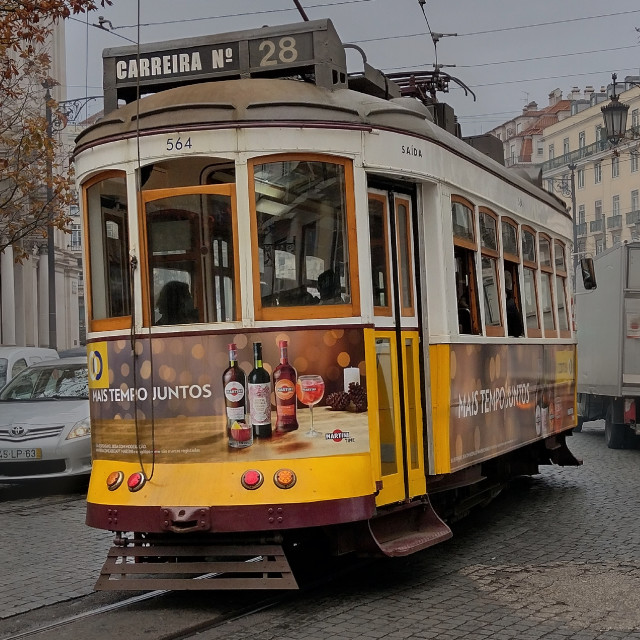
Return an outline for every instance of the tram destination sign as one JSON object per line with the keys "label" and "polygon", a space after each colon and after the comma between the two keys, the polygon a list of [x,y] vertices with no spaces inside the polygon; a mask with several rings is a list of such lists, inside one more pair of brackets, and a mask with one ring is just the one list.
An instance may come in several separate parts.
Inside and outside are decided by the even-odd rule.
{"label": "tram destination sign", "polygon": [[301,23],[178,40],[107,49],[103,53],[105,113],[117,108],[119,101],[130,102],[140,95],[157,92],[185,84],[224,79],[258,77],[287,77],[302,73],[312,74],[317,84],[334,88],[346,87],[346,59],[343,46],[330,20],[319,20]]}

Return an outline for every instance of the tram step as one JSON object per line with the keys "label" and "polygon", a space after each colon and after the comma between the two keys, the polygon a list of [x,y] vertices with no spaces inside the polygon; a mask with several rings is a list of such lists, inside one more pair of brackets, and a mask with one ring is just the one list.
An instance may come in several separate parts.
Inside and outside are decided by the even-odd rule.
{"label": "tram step", "polygon": [[260,544],[231,546],[216,544],[177,544],[174,538],[171,545],[165,541],[144,541],[144,547],[136,541],[133,546],[115,546],[110,549],[99,578],[95,586],[96,590],[192,590],[275,589],[299,589],[281,545]]}
{"label": "tram step", "polygon": [[452,532],[445,522],[439,517],[429,502],[425,501],[377,517],[369,521],[369,528],[372,538],[380,552],[385,556],[394,557],[408,555],[444,541],[452,537]]}

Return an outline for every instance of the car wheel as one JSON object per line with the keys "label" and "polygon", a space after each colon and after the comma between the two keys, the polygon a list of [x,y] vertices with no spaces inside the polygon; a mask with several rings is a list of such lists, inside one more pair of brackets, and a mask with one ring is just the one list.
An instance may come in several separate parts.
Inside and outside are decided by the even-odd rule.
{"label": "car wheel", "polygon": [[623,449],[627,447],[629,436],[628,428],[625,424],[613,423],[607,418],[605,421],[605,442],[608,448],[615,449]]}

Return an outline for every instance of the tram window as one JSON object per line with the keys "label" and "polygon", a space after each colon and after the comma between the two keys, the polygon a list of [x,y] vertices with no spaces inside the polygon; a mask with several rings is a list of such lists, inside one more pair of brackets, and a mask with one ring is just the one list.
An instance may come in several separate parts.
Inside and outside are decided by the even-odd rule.
{"label": "tram window", "polygon": [[86,206],[88,219],[90,284],[91,318],[92,324],[104,320],[130,316],[130,304],[129,267],[128,260],[129,250],[127,192],[125,175],[112,175],[97,180],[86,187]]}
{"label": "tram window", "polygon": [[402,316],[414,316],[413,293],[412,250],[410,202],[409,200],[397,198],[395,204],[398,262],[400,280],[400,296],[401,312]]}
{"label": "tram window", "polygon": [[541,235],[539,238],[539,262],[541,274],[541,283],[543,322],[546,337],[557,337],[555,318],[553,299],[553,283],[554,277],[551,256],[551,244],[549,238]]}
{"label": "tram window", "polygon": [[554,250],[556,273],[556,293],[558,305],[558,320],[559,328],[562,337],[569,337],[570,333],[568,314],[567,292],[566,288],[567,274],[565,256],[565,249],[562,243],[554,241]]}
{"label": "tram window", "polygon": [[498,250],[497,221],[495,216],[487,211],[480,211],[480,231],[482,258],[482,291],[485,315],[485,323],[487,335],[502,336],[504,334],[501,310],[498,262],[499,254]]}
{"label": "tram window", "polygon": [[237,291],[235,266],[236,262],[234,235],[235,224],[231,208],[230,187],[192,187],[176,191],[164,190],[145,192],[145,197],[151,305],[153,312],[150,323],[156,325],[233,321],[237,318]]}
{"label": "tram window", "polygon": [[387,197],[382,195],[369,193],[369,219],[371,254],[371,268],[374,312],[378,315],[391,315],[391,303],[389,287],[388,240]]}
{"label": "tram window", "polygon": [[[303,158],[253,164],[253,181],[255,216],[254,241],[257,245],[254,264],[260,284],[255,296],[257,317],[282,317],[282,308],[325,305],[344,309],[315,310],[312,315],[322,317],[350,315],[352,300],[350,254],[350,239],[347,227],[347,164]],[[308,312],[286,311],[290,317],[308,317]],[[281,309],[277,316],[264,311],[271,308]]]}
{"label": "tram window", "polygon": [[524,269],[523,273],[524,277],[524,292],[527,335],[531,337],[541,337],[540,320],[540,315],[538,311],[538,294],[536,274],[538,270],[535,241],[535,233],[531,230],[523,229],[522,236],[522,246]]}
{"label": "tram window", "polygon": [[[507,315],[507,332],[509,336],[516,337],[523,335],[524,331],[522,317],[522,298],[520,288],[520,254],[518,246],[518,228],[515,222],[503,218],[501,224],[503,255],[503,264],[505,283],[506,309]],[[526,290],[525,292],[525,314],[526,312]]]}
{"label": "tram window", "polygon": [[458,313],[458,329],[460,334],[481,334],[475,261],[477,246],[475,240],[474,222],[472,205],[465,200],[454,195],[452,199],[452,213],[454,249],[456,298]]}

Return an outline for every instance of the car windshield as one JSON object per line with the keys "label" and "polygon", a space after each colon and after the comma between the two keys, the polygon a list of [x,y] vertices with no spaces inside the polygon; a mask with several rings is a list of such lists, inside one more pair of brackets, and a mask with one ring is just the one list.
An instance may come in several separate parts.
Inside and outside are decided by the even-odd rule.
{"label": "car windshield", "polygon": [[0,389],[6,384],[8,367],[8,360],[5,358],[0,358]]}
{"label": "car windshield", "polygon": [[0,393],[0,401],[15,400],[77,399],[88,399],[88,372],[86,364],[63,364],[59,363],[45,367],[36,367],[25,369],[10,382]]}

